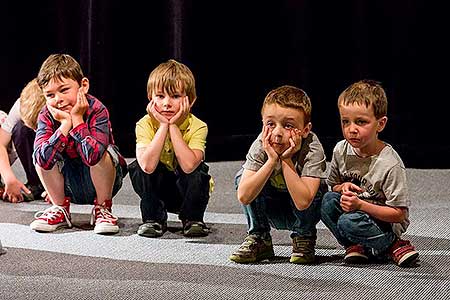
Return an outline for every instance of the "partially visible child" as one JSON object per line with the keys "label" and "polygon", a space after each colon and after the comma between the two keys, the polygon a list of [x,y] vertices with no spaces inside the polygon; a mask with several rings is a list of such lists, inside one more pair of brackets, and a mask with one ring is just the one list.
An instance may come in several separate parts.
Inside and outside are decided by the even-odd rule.
{"label": "partially visible child", "polygon": [[42,89],[47,104],[41,112],[39,116],[33,155],[37,171],[48,193],[53,206],[36,214],[36,220],[29,225],[33,230],[45,232],[54,231],[61,227],[71,227],[70,203],[94,204],[91,220],[95,234],[118,233],[117,217],[112,214],[112,198],[121,187],[123,178],[126,174],[126,163],[114,143],[108,110],[98,99],[88,93],[89,87],[89,81],[83,74],[81,67],[74,58],[66,54],[52,54],[43,62],[37,77],[37,82]]}
{"label": "partially visible child", "polygon": [[[42,194],[44,189],[37,174],[32,160],[33,146],[38,115],[40,111],[45,104],[45,99],[40,88],[34,78],[25,86],[20,95],[20,98],[15,102],[8,115],[4,113],[0,123],[0,174],[4,181],[4,185],[0,182],[0,198],[12,202],[30,201],[42,198]],[[18,156],[25,172],[27,181],[24,185],[15,175],[11,167]]]}
{"label": "partially visible child", "polygon": [[307,94],[301,89],[291,86],[282,86],[269,92],[265,99],[261,110],[263,126],[262,132],[252,144],[246,157],[246,161],[236,177],[237,197],[243,205],[244,211],[248,224],[248,234],[241,246],[230,256],[230,260],[239,263],[252,263],[272,258],[274,253],[270,232],[271,226],[277,229],[290,230],[293,248],[290,263],[307,264],[315,262],[316,226],[320,219],[320,211],[321,197],[326,191],[326,162],[323,148],[318,138],[311,130],[311,103]]}
{"label": "partially visible child", "polygon": [[405,232],[409,224],[408,215],[409,202],[405,167],[401,159],[392,146],[379,139],[379,134],[385,128],[387,120],[387,98],[384,90],[378,82],[368,80],[364,80],[352,84],[342,92],[338,99],[338,107],[340,115],[342,132],[345,140],[338,142],[334,149],[328,181],[332,191],[325,194],[322,205],[322,220],[331,231],[338,241],[346,250],[344,261],[348,263],[367,263],[371,254],[377,257],[389,257],[401,267],[414,265],[418,257],[418,253],[408,240],[401,240],[401,235]]}
{"label": "partially visible child", "polygon": [[204,161],[206,139],[208,131],[207,125],[190,112],[192,106],[196,100],[195,80],[192,72],[187,66],[174,60],[169,60],[156,67],[149,76],[147,87],[147,94],[150,101],[147,107],[147,114],[136,123],[136,160],[129,165],[130,178],[134,189],[141,199],[140,205],[143,223],[138,230],[137,234],[146,237],[161,237],[167,229],[168,212],[177,213],[183,225],[183,234],[188,237],[208,235],[209,230],[203,220],[205,211],[210,197],[211,177],[208,173],[209,168]]}

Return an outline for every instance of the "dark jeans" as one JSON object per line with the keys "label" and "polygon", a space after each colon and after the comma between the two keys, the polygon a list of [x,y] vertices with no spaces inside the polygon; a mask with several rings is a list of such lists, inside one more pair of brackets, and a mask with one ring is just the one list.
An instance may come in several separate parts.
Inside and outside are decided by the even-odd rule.
{"label": "dark jeans", "polygon": [[201,163],[191,174],[186,174],[179,167],[174,171],[170,171],[160,162],[152,174],[148,174],[143,171],[135,159],[128,167],[129,173],[133,188],[139,196],[141,200],[140,205],[143,222],[149,221],[166,222],[168,217],[166,212],[177,213],[181,221],[203,221],[204,214],[209,200],[210,179],[212,177],[208,174],[209,168],[207,164]]}
{"label": "dark jeans", "polygon": [[[74,159],[68,159],[64,160],[64,164],[61,171],[64,177],[64,182],[65,196],[71,197],[71,202],[77,204],[94,204],[94,200],[97,196],[92,180],[90,172],[90,167],[84,164],[80,158],[76,158]],[[107,149],[108,154],[110,155],[116,170],[116,175],[113,187],[112,196],[114,197],[120,189],[122,187],[123,179],[126,175],[126,171],[124,171],[119,163],[115,149],[111,145]]]}
{"label": "dark jeans", "polygon": [[25,172],[28,184],[33,185],[37,185],[41,183],[36,171],[33,161],[32,157],[34,140],[35,138],[35,131],[27,126],[20,120],[14,127],[12,131],[12,139],[18,156]]}
{"label": "dark jeans", "polygon": [[[292,231],[291,237],[298,236],[312,238],[316,238],[317,232],[316,226],[320,219],[320,207],[323,195],[327,190],[327,186],[323,180],[320,185],[319,189],[310,205],[307,209],[301,211],[297,209],[288,191],[282,191],[275,188],[269,183],[266,184],[260,194],[248,205],[243,205],[243,209],[248,223],[248,234],[254,234],[264,238],[270,238],[270,228]],[[241,178],[241,172],[239,172],[235,179],[235,184],[237,188]]]}
{"label": "dark jeans", "polygon": [[340,200],[341,194],[334,192],[327,192],[323,198],[321,213],[322,222],[327,226],[336,238],[338,242],[346,248],[353,245],[359,244],[367,248],[373,249],[375,255],[386,251],[392,244],[395,241],[396,237],[392,230],[391,224],[386,222],[380,221],[373,218],[366,213],[361,211],[344,212],[340,205]]}

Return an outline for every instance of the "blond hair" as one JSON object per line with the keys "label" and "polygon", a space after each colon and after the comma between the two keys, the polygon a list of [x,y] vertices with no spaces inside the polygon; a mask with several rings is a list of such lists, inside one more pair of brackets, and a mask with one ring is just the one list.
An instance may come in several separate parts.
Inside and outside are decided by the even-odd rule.
{"label": "blond hair", "polygon": [[36,78],[29,82],[23,89],[20,95],[20,112],[21,118],[25,125],[35,130],[36,130],[37,126],[37,121],[39,113],[46,102],[41,89],[37,83]]}
{"label": "blond hair", "polygon": [[372,80],[362,80],[352,84],[343,91],[340,95],[338,99],[338,107],[341,105],[346,105],[353,104],[364,105],[368,108],[372,105],[376,119],[379,119],[387,115],[387,97],[385,92],[380,83],[376,81]]}
{"label": "blond hair", "polygon": [[265,107],[270,104],[276,104],[288,108],[292,108],[303,112],[305,125],[309,123],[311,119],[311,114],[312,108],[310,99],[306,93],[301,89],[293,86],[285,85],[270,91],[265,98],[261,111],[262,114]]}
{"label": "blond hair", "polygon": [[64,78],[71,79],[77,82],[81,85],[81,82],[84,76],[81,67],[77,61],[71,56],[67,54],[52,54],[42,64],[37,77],[37,82],[40,87],[43,88],[52,80],[58,80],[60,81]]}
{"label": "blond hair", "polygon": [[157,92],[159,89],[165,92],[171,97],[179,91],[184,91],[188,97],[190,103],[192,104],[196,99],[195,79],[193,74],[187,66],[173,59],[171,59],[166,62],[160,64],[150,73],[147,84],[147,93],[149,100],[152,96],[153,92]]}

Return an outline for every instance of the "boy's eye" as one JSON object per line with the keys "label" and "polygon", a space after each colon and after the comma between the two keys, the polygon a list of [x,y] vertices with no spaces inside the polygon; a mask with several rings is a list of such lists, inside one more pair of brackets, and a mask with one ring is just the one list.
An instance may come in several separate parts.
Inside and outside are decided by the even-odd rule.
{"label": "boy's eye", "polygon": [[287,124],[286,123],[285,128],[290,129],[294,128],[295,127],[291,124]]}
{"label": "boy's eye", "polygon": [[341,124],[343,125],[347,125],[349,123],[348,120],[341,120]]}
{"label": "boy's eye", "polygon": [[53,98],[54,96],[54,94],[45,94],[45,97],[48,98]]}
{"label": "boy's eye", "polygon": [[274,123],[270,121],[268,121],[267,123],[266,121],[266,126],[271,127],[275,126],[274,125]]}
{"label": "boy's eye", "polygon": [[355,123],[358,125],[363,125],[367,123],[365,120],[357,120]]}

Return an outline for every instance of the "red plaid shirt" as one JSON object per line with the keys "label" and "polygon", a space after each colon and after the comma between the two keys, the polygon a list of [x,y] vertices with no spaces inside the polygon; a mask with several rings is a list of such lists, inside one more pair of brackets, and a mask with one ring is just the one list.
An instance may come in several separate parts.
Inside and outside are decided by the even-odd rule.
{"label": "red plaid shirt", "polygon": [[[85,122],[70,130],[68,136],[64,136],[59,129],[60,123],[53,118],[46,106],[43,109],[39,114],[33,156],[34,163],[46,170],[52,169],[56,162],[59,161],[80,157],[85,165],[91,166],[96,165],[103,156],[109,145],[115,145],[112,133],[108,110],[99,100],[90,95],[86,95],[89,106],[87,111],[84,116]],[[126,163],[122,156],[118,153],[121,166],[126,168]]]}

